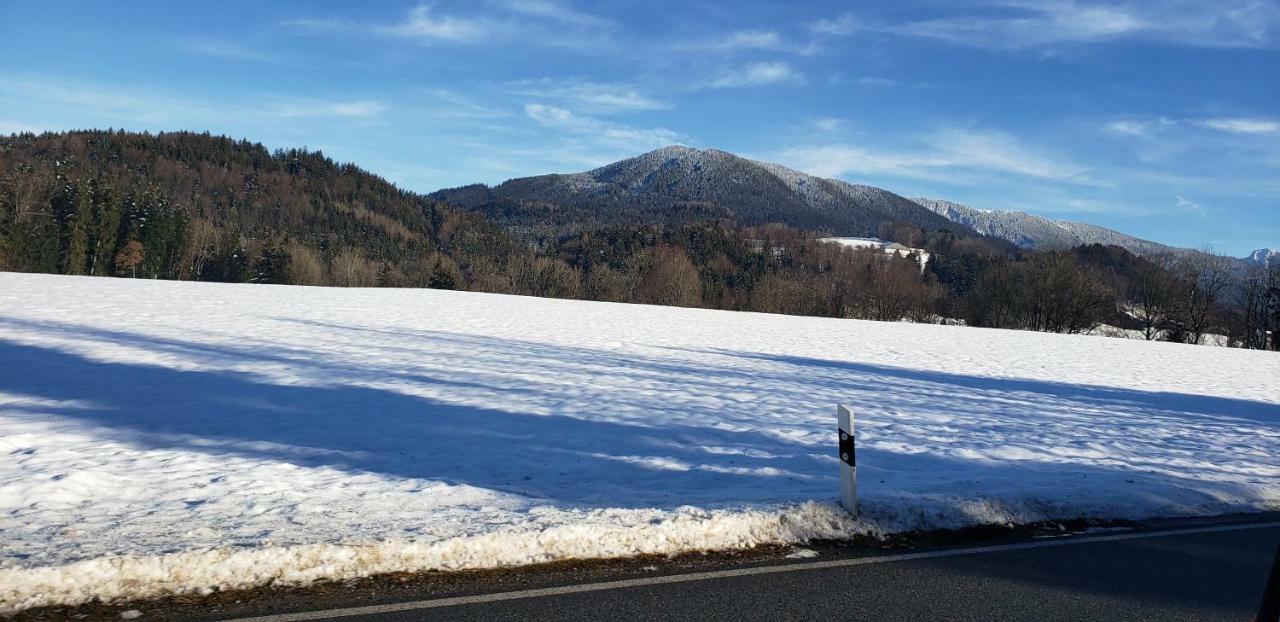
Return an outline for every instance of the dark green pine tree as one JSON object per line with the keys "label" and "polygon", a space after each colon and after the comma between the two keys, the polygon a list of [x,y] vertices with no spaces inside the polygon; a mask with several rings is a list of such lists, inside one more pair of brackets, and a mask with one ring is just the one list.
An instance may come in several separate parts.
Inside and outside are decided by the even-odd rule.
{"label": "dark green pine tree", "polygon": [[429,288],[453,290],[458,288],[459,275],[456,266],[451,261],[447,263],[444,259],[438,256],[433,266],[427,285]]}
{"label": "dark green pine tree", "polygon": [[264,248],[261,255],[253,264],[253,275],[250,282],[273,284],[288,284],[292,282],[289,269],[290,256],[286,250],[277,243],[272,243]]}

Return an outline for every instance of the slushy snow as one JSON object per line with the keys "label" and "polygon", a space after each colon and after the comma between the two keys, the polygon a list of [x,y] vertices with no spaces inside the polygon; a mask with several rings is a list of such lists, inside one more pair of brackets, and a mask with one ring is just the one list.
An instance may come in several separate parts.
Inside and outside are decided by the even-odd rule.
{"label": "slushy snow", "polygon": [[[1280,509],[1280,357],[1273,353],[1081,336],[587,302],[429,290],[345,289],[190,283],[0,273],[0,610],[364,576],[378,572],[486,568],[571,558],[663,554],[934,528],[1082,517],[1133,518]],[[848,403],[857,413],[860,517],[853,521],[836,506],[835,404]]]}

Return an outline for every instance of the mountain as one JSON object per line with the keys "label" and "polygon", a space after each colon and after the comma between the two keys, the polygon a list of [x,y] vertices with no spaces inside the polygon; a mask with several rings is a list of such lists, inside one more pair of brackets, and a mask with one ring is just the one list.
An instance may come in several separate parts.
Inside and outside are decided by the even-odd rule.
{"label": "mountain", "polygon": [[1244,258],[1245,262],[1253,265],[1264,266],[1280,263],[1280,249],[1261,248],[1254,251],[1248,256]]}
{"label": "mountain", "polygon": [[946,200],[915,198],[915,202],[952,221],[973,229],[982,234],[1003,239],[1025,249],[1068,248],[1081,245],[1096,244],[1119,246],[1137,255],[1186,252],[1186,250],[1138,238],[1110,229],[1086,223],[1051,219],[1018,211],[1004,211],[982,210]]}
{"label": "mountain", "polygon": [[543,175],[510,180],[495,187],[475,185],[437,191],[430,198],[484,212],[489,218],[517,229],[580,228],[597,224],[663,222],[725,217],[746,225],[780,223],[799,228],[826,231],[838,236],[874,236],[884,222],[899,221],[933,230],[947,228],[964,238],[975,234],[909,199],[882,189],[812,176],[775,164],[756,161],[718,150],[670,146],[582,173]]}

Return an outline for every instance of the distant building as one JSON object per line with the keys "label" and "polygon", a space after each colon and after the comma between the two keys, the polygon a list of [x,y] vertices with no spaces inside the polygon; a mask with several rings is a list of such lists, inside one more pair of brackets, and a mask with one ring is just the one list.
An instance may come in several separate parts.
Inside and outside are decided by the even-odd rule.
{"label": "distant building", "polygon": [[818,241],[838,244],[852,248],[877,248],[888,254],[896,254],[902,257],[916,257],[923,272],[931,255],[923,249],[908,247],[899,243],[886,241],[876,238],[834,237],[832,238],[822,238]]}

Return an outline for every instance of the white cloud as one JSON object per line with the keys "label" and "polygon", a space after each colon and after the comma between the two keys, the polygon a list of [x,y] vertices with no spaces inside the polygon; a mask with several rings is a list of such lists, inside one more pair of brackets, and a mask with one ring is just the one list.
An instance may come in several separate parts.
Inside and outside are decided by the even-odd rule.
{"label": "white cloud", "polygon": [[123,120],[131,122],[166,122],[183,115],[208,111],[207,107],[197,102],[155,93],[144,93],[144,89],[114,89],[110,87],[78,80],[53,78],[37,76],[0,76],[0,93],[8,93],[20,96],[27,100],[73,108],[83,115],[119,122]]}
{"label": "white cloud", "polygon": [[663,128],[642,129],[608,122],[589,116],[576,114],[567,109],[538,103],[530,103],[525,106],[526,115],[544,127],[559,129],[600,144],[623,150],[630,153],[652,149],[683,141],[684,137],[673,131]]}
{"label": "white cloud", "polygon": [[707,47],[713,49],[776,49],[782,46],[782,39],[777,32],[770,30],[738,30],[730,33],[724,37],[707,43]]}
{"label": "white cloud", "polygon": [[44,128],[29,124],[7,119],[0,119],[0,136],[30,132],[31,133],[41,133]]}
{"label": "white cloud", "polygon": [[570,8],[560,3],[549,0],[508,0],[505,4],[508,9],[521,14],[582,26],[611,28],[616,25],[610,20],[588,13]]}
{"label": "white cloud", "polygon": [[784,37],[774,30],[768,29],[743,29],[729,32],[720,36],[711,36],[674,45],[674,49],[684,51],[705,51],[720,52],[729,54],[741,52],[760,51],[774,51],[805,56],[816,53],[819,49],[818,42],[813,40],[806,42],[793,41]]}
{"label": "white cloud", "polygon": [[927,148],[906,151],[880,150],[842,144],[801,146],[785,149],[775,156],[784,163],[821,177],[838,177],[852,174],[893,176],[956,183],[970,183],[971,173],[997,173],[1086,185],[1095,183],[1086,176],[1083,168],[1040,153],[1023,145],[1012,136],[998,131],[947,130],[925,137],[922,141]]}
{"label": "white cloud", "polygon": [[1217,118],[1204,120],[1197,122],[1201,126],[1224,132],[1236,134],[1263,135],[1280,135],[1280,121],[1262,118],[1232,117],[1234,118]]}
{"label": "white cloud", "polygon": [[244,101],[251,98],[241,97],[234,103],[174,96],[166,92],[144,87],[126,85],[112,86],[69,79],[31,76],[23,77],[0,76],[0,93],[14,94],[35,102],[75,110],[77,118],[97,118],[104,124],[118,124],[131,127],[137,124],[209,123],[227,119],[260,118],[280,119],[314,117],[372,118],[386,111],[386,105],[374,100],[332,100],[320,98],[287,98],[263,96],[257,101]]}
{"label": "white cloud", "polygon": [[846,37],[863,31],[937,39],[959,45],[997,49],[1041,48],[1066,43],[1087,43],[1126,39],[1156,40],[1194,46],[1267,48],[1275,46],[1275,33],[1280,23],[1280,5],[1254,0],[1222,0],[1215,2],[1192,0],[1131,0],[1120,2],[1084,2],[1077,0],[1008,0],[989,2],[975,11],[921,20],[890,23],[866,21],[851,13],[809,23],[813,33]]}
{"label": "white cloud", "polygon": [[795,71],[787,64],[783,62],[757,62],[726,71],[708,84],[712,88],[729,88],[759,86],[782,84],[799,84],[804,82],[803,75]]}
{"label": "white cloud", "polygon": [[1082,167],[1062,162],[1025,147],[1013,136],[1003,132],[993,131],[947,130],[934,135],[927,140],[937,152],[950,161],[951,165],[1011,173],[1026,176],[1083,183],[1087,181]]}
{"label": "white cloud", "polygon": [[1149,124],[1145,122],[1133,120],[1124,119],[1110,122],[1104,127],[1109,131],[1119,134],[1144,138],[1149,136]]}
{"label": "white cloud", "polygon": [[470,44],[500,42],[518,42],[525,44],[598,51],[608,40],[606,34],[617,26],[607,19],[572,9],[554,0],[493,0],[485,3],[471,3],[466,14],[458,12],[446,13],[429,4],[421,4],[410,10],[403,20],[395,23],[369,23],[327,18],[308,18],[285,20],[282,25],[317,32],[354,32],[410,40],[425,44]]}
{"label": "white cloud", "polygon": [[426,41],[468,42],[479,40],[491,30],[492,26],[481,20],[454,16],[441,16],[434,14],[430,5],[421,5],[412,9],[404,21],[390,26],[379,27],[374,30],[384,34]]}
{"label": "white cloud", "polygon": [[770,158],[798,170],[821,177],[833,178],[851,174],[870,175],[883,175],[938,180],[945,178],[938,170],[949,165],[947,161],[927,155],[877,151],[845,144],[790,146]]}
{"label": "white cloud", "polygon": [[386,109],[386,105],[374,100],[330,101],[307,99],[301,99],[275,103],[264,108],[261,113],[266,116],[285,118],[314,117],[328,117],[326,116],[364,118],[380,116]]}
{"label": "white cloud", "polygon": [[609,114],[621,112],[671,109],[671,105],[653,98],[641,92],[636,85],[623,83],[605,83],[576,80],[562,80],[540,79],[509,83],[515,94],[572,102],[576,108],[599,114]]}
{"label": "white cloud", "polygon": [[281,65],[285,64],[279,57],[247,46],[237,42],[213,39],[190,39],[180,43],[180,48],[187,53],[214,58],[245,61]]}
{"label": "white cloud", "polygon": [[815,118],[810,120],[811,125],[816,129],[823,132],[834,132],[843,128],[845,124],[844,119],[825,117]]}
{"label": "white cloud", "polygon": [[1204,208],[1196,202],[1182,195],[1175,195],[1175,207],[1180,210],[1184,211],[1200,213],[1204,213]]}
{"label": "white cloud", "polygon": [[845,36],[851,35],[865,28],[854,16],[852,13],[845,13],[834,18],[817,20],[810,23],[809,28],[815,33],[824,35]]}
{"label": "white cloud", "polygon": [[507,111],[479,103],[468,97],[448,89],[424,89],[420,92],[427,96],[427,102],[444,105],[429,106],[421,109],[427,111],[433,116],[461,119],[494,119],[509,116]]}

